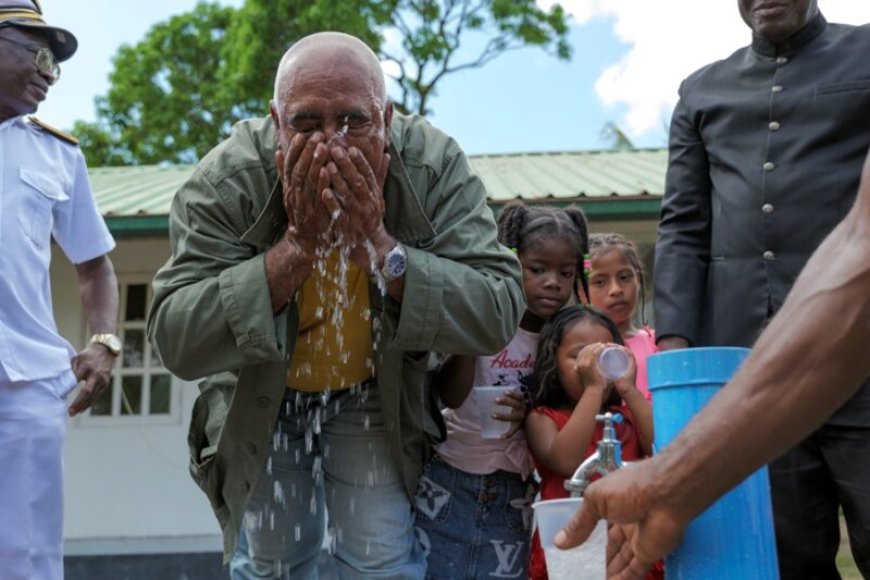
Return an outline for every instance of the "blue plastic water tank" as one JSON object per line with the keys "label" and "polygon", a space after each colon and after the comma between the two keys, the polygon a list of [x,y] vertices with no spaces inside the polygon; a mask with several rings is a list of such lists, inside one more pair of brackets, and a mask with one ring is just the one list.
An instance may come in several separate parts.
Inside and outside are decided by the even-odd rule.
{"label": "blue plastic water tank", "polygon": [[[763,467],[715,503],[689,525],[681,545],[665,560],[665,575],[668,580],[774,580],[779,578],[767,467]],[[749,349],[732,347],[709,347],[674,350],[650,356],[648,360],[649,387],[652,393],[656,449],[664,449],[731,377],[746,357]]]}

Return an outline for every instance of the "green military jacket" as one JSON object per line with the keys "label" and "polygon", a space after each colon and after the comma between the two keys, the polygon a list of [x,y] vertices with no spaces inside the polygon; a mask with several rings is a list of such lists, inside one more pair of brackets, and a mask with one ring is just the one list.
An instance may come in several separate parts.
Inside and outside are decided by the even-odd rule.
{"label": "green military jacket", "polygon": [[[185,381],[206,377],[193,410],[188,440],[191,454],[191,475],[206,493],[223,530],[225,560],[232,554],[248,497],[262,471],[282,397],[298,327],[296,303],[274,316],[265,271],[264,253],[283,233],[287,223],[275,161],[275,128],[269,117],[237,123],[229,139],[207,154],[173,200],[169,225],[171,256],[153,280],[154,298],[148,321],[148,333],[166,368]],[[518,261],[512,252],[498,243],[493,214],[486,204],[486,190],[456,143],[421,118],[395,115],[392,122],[391,162],[384,189],[386,230],[407,247],[408,262],[402,303],[381,295],[372,285],[372,313],[382,321],[376,339],[375,372],[392,450],[408,493],[413,495],[421,469],[428,457],[430,439],[439,435],[425,381],[430,353],[492,354],[512,338],[525,307]]]}

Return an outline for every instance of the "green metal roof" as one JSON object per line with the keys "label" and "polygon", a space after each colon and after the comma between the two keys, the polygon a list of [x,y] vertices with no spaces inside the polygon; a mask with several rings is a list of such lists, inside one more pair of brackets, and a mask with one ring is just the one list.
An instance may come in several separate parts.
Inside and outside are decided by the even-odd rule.
{"label": "green metal roof", "polygon": [[[539,202],[560,205],[579,203],[591,219],[657,219],[667,163],[667,149],[636,149],[566,152],[528,153],[468,156],[471,166],[486,185],[491,205],[497,207],[518,197],[529,203]],[[114,235],[129,236],[166,234],[167,217],[173,195],[192,173],[195,166],[150,165],[143,166],[91,168],[89,174],[98,204]]]}
{"label": "green metal roof", "polygon": [[587,197],[591,198],[661,196],[663,192],[667,157],[667,149],[637,149],[633,150],[617,150],[513,154],[470,156],[471,165],[485,183],[490,197],[495,203],[517,198],[526,200],[551,199],[561,200]]}

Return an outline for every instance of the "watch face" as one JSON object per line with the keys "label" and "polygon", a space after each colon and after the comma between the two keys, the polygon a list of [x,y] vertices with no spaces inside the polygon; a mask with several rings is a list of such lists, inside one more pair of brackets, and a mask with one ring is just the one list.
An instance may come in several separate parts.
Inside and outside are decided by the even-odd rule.
{"label": "watch face", "polygon": [[106,337],[105,345],[114,353],[119,353],[122,349],[122,342],[116,335],[110,335]]}
{"label": "watch face", "polygon": [[107,348],[112,354],[116,355],[120,353],[123,347],[122,341],[115,335],[111,334],[98,334],[93,337],[91,341],[101,344]]}
{"label": "watch face", "polygon": [[392,255],[386,265],[388,271],[391,275],[395,276],[401,273],[402,269],[403,269],[404,261],[401,255]]}
{"label": "watch face", "polygon": [[394,249],[386,255],[382,272],[385,278],[388,282],[396,279],[405,273],[407,262],[405,253],[402,247],[397,245],[395,249]]}

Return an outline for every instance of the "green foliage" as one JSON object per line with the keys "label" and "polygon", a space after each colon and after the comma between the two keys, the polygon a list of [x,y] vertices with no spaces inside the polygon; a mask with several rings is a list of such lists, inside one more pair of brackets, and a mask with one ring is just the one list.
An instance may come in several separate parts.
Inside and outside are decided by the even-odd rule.
{"label": "green foliage", "polygon": [[236,10],[200,2],[191,12],[171,17],[168,21],[154,25],[136,46],[122,45],[113,60],[114,69],[110,76],[111,88],[106,96],[97,98],[98,123],[83,127],[85,141],[99,145],[98,151],[88,151],[89,161],[101,164],[174,162],[191,164],[227,135],[233,123],[248,112],[238,109],[223,80],[222,52],[224,36]]}
{"label": "green foliage", "polygon": [[[561,59],[570,59],[567,18],[559,4],[545,12],[532,0],[247,0],[240,9],[201,2],[193,10],[153,26],[136,46],[123,45],[114,58],[110,92],[96,101],[98,118],[96,123],[77,122],[75,128],[91,165],[143,164],[163,162],[193,163],[228,135],[236,120],[267,113],[277,65],[286,49],[298,39],[317,31],[336,30],[357,36],[399,69],[395,79],[401,92],[395,106],[403,112],[431,113],[430,101],[441,78],[459,71],[481,67],[507,51],[537,45]],[[395,33],[400,41],[386,43]]]}
{"label": "green foliage", "polygon": [[110,129],[98,123],[89,123],[82,121],[76,121],[70,132],[78,139],[81,149],[86,159],[88,166],[116,166],[132,164],[133,162],[128,150],[122,147],[112,138]]}
{"label": "green foliage", "polygon": [[226,64],[226,81],[236,92],[235,101],[244,109],[250,111],[260,108],[272,98],[274,79],[278,63],[289,46],[298,39],[315,32],[329,30],[343,32],[359,37],[377,52],[381,39],[376,30],[388,20],[392,3],[364,0],[247,0],[234,19],[229,29],[223,51]]}
{"label": "green foliage", "polygon": [[401,37],[401,50],[387,48],[381,52],[382,57],[393,62],[399,70],[396,78],[401,94],[395,101],[399,110],[427,115],[431,112],[429,101],[436,93],[437,83],[446,76],[463,70],[482,67],[505,52],[529,46],[541,47],[560,59],[567,60],[571,55],[571,48],[567,40],[568,28],[567,17],[562,7],[556,3],[549,11],[542,10],[534,0],[399,0],[392,16],[392,24]]}

